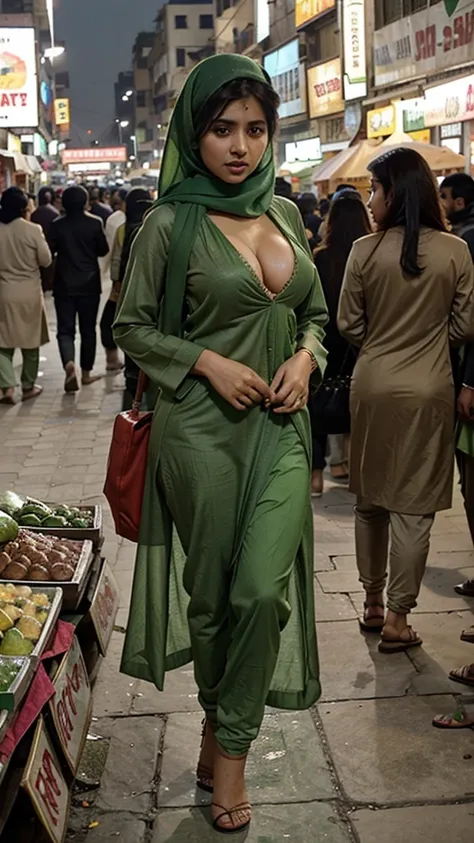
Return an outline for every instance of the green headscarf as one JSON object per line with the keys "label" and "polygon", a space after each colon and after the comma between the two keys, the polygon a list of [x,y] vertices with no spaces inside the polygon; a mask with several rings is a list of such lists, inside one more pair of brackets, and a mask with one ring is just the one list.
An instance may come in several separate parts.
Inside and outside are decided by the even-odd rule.
{"label": "green headscarf", "polygon": [[268,211],[274,194],[275,172],[272,147],[270,143],[257,169],[241,184],[228,184],[212,175],[201,162],[195,128],[195,118],[206,103],[220,88],[236,79],[252,79],[271,85],[270,79],[261,66],[246,56],[220,53],[202,61],[190,73],[178,99],[171,119],[162,161],[159,184],[159,198],[153,207],[177,202],[177,210],[170,241],[161,329],[166,333],[179,335],[181,331],[182,315],[186,278],[191,250],[202,220],[207,210],[218,211],[248,218],[257,218]]}

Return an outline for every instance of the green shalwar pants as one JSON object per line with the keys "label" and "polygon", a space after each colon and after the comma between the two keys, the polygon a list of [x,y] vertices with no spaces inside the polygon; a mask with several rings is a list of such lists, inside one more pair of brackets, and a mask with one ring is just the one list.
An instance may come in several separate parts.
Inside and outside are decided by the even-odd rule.
{"label": "green shalwar pants", "polygon": [[[21,376],[21,383],[24,390],[29,390],[34,386],[38,374],[40,353],[39,347],[34,349],[22,349],[23,362]],[[0,388],[3,389],[11,388],[16,386],[16,378],[13,365],[14,349],[0,348]]]}
{"label": "green shalwar pants", "polygon": [[[238,532],[239,506],[239,468],[232,454],[223,450],[213,456],[212,476],[207,476],[202,464],[195,465],[192,449],[162,453],[158,480],[162,487],[187,559],[184,571],[184,586],[190,597],[188,617],[196,680],[200,691],[199,700],[208,717],[216,723],[216,737],[219,744],[230,756],[245,754],[258,734],[279,651],[281,633],[288,622],[291,610],[288,598],[289,582],[307,516],[310,475],[307,451],[290,420],[282,429],[272,469],[244,531],[239,548],[233,545]],[[181,497],[176,490],[187,488],[186,498]]]}

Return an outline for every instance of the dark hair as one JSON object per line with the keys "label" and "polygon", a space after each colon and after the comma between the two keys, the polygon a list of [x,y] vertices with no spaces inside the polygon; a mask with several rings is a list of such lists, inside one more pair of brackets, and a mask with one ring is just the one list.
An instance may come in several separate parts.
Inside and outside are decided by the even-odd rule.
{"label": "dark hair", "polygon": [[339,184],[335,192],[338,193],[344,190],[353,190],[357,192],[358,192],[356,188],[352,185],[348,183]]}
{"label": "dark hair", "polygon": [[98,187],[94,186],[89,188],[89,196],[91,201],[100,201],[100,191]]}
{"label": "dark hair", "polygon": [[328,214],[330,207],[330,203],[329,199],[325,198],[324,198],[319,201],[319,210],[320,214],[323,218]]}
{"label": "dark hair", "polygon": [[465,201],[465,205],[468,206],[474,203],[474,179],[466,173],[453,173],[445,178],[441,184],[439,189],[450,188],[451,190],[453,199],[461,198]]}
{"label": "dark hair", "polygon": [[215,92],[194,117],[196,136],[199,139],[208,132],[214,122],[219,118],[230,103],[247,97],[254,96],[260,104],[264,113],[270,138],[274,136],[276,130],[278,117],[278,108],[281,100],[271,85],[254,79],[238,78],[224,85]]}
{"label": "dark hair", "polygon": [[303,218],[307,215],[314,213],[318,206],[317,197],[312,193],[307,192],[302,194],[297,198],[296,203],[298,207]]}
{"label": "dark hair", "polygon": [[126,201],[129,193],[129,190],[125,188],[121,188],[117,191],[118,196],[121,201]]}
{"label": "dark hair", "polygon": [[333,297],[331,304],[330,312],[336,311],[346,265],[350,252],[355,241],[373,232],[367,209],[359,193],[353,190],[345,190],[340,194],[336,193],[329,210],[324,235],[324,251],[331,268],[331,285],[327,292],[328,297]]}
{"label": "dark hair", "polygon": [[99,192],[99,201],[104,202],[107,195],[110,197],[111,193],[109,188],[104,187],[100,187],[98,188]]}
{"label": "dark hair", "polygon": [[68,215],[69,214],[83,212],[88,202],[88,194],[84,187],[78,185],[72,186],[65,189],[62,195],[62,201],[64,209]]}
{"label": "dark hair", "polygon": [[340,185],[337,189],[332,196],[331,201],[338,198],[342,195],[352,194],[355,193],[359,196],[361,195],[358,190],[352,186],[348,185]]}
{"label": "dark hair", "polygon": [[409,148],[399,148],[383,154],[369,164],[368,169],[382,185],[385,195],[389,201],[388,213],[382,227],[385,231],[400,226],[405,228],[400,261],[401,269],[408,275],[414,277],[419,276],[423,270],[419,263],[418,249],[421,225],[439,231],[446,231],[443,215],[440,203],[437,184],[427,163],[419,153]]}
{"label": "dark hair", "polygon": [[28,196],[23,190],[15,186],[12,186],[4,191],[1,197],[0,216],[0,223],[8,224],[20,218],[25,217],[28,206]]}
{"label": "dark hair", "polygon": [[141,223],[146,212],[150,207],[152,203],[149,191],[144,188],[136,187],[130,190],[126,197],[126,220],[127,224],[132,223],[132,224]]}
{"label": "dark hair", "polygon": [[276,196],[284,197],[289,199],[293,199],[292,190],[292,186],[287,182],[285,178],[278,176],[275,180],[275,186],[274,191]]}
{"label": "dark hair", "polygon": [[37,201],[39,206],[51,204],[55,201],[56,196],[55,192],[53,188],[49,186],[46,186],[39,189]]}

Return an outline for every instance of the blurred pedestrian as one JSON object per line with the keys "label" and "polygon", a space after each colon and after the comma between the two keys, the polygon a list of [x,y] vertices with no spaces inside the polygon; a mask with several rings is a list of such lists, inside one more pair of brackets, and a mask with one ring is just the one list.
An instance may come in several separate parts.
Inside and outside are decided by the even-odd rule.
{"label": "blurred pedestrian", "polygon": [[110,256],[111,256],[115,240],[116,233],[121,226],[125,224],[126,218],[126,201],[128,193],[127,189],[122,188],[116,193],[119,200],[114,211],[106,220],[105,229],[106,236],[109,247]]}
{"label": "blurred pedestrian", "polygon": [[87,191],[78,185],[65,189],[62,199],[65,215],[55,220],[51,228],[49,242],[56,260],[53,290],[57,317],[57,337],[62,362],[66,373],[65,392],[76,392],[79,387],[75,363],[75,345],[76,319],[78,319],[81,339],[80,359],[82,385],[89,385],[101,377],[92,373],[96,352],[96,325],[101,293],[101,279],[98,259],[109,252],[102,221],[86,212],[88,198]]}
{"label": "blurred pedestrian", "polygon": [[[54,205],[55,199],[55,192],[53,188],[48,186],[40,189],[38,195],[38,207],[31,216],[31,221],[41,226],[44,235],[47,241],[48,239],[52,223],[59,216],[59,212]],[[41,275],[43,292],[51,291],[53,286],[54,268],[54,262],[48,268],[41,268]]]}
{"label": "blurred pedestrian", "polygon": [[[367,596],[361,628],[382,633],[379,651],[389,653],[405,650],[423,643],[415,631],[407,624],[407,616],[416,605],[428,554],[430,533],[436,511],[450,508],[452,501],[454,457],[453,424],[455,400],[448,342],[461,345],[474,337],[474,269],[466,243],[446,232],[437,186],[428,165],[416,151],[404,148],[387,152],[370,164],[372,192],[369,204],[379,232],[355,243],[349,259],[340,299],[338,322],[340,331],[347,340],[360,348],[351,386],[351,421],[350,488],[356,495],[356,551],[359,574]],[[384,600],[390,537],[391,537],[386,617]]]}
{"label": "blurred pedestrian", "polygon": [[[329,434],[350,434],[349,390],[348,385],[356,360],[356,352],[347,340],[340,335],[337,325],[337,315],[340,295],[346,264],[354,242],[372,231],[367,209],[356,191],[346,191],[336,195],[332,202],[328,217],[323,247],[316,252],[315,261],[322,284],[329,313],[329,322],[325,328],[324,345],[328,352],[327,364],[322,384],[310,400],[310,412],[313,436],[313,467],[311,488],[314,496],[323,493],[323,472],[326,464],[327,438]],[[347,463],[333,469],[336,477],[342,474],[347,478]]]}
{"label": "blurred pedestrian", "polygon": [[33,398],[42,393],[42,387],[36,384],[39,365],[39,347],[50,340],[41,285],[40,268],[51,264],[51,253],[40,227],[26,220],[28,205],[28,196],[18,187],[11,187],[2,194],[0,212],[0,388],[1,392],[0,403],[14,405],[15,401],[14,392],[16,381],[13,365],[14,348],[21,348],[23,360],[21,376],[22,400]]}
{"label": "blurred pedestrian", "polygon": [[89,192],[90,208],[90,213],[100,218],[105,226],[108,219],[113,214],[111,207],[101,200],[101,189],[96,186],[91,188]]}
{"label": "blurred pedestrian", "polygon": [[[112,327],[115,317],[116,308],[133,241],[141,226],[145,213],[150,207],[152,203],[148,190],[138,187],[130,190],[127,195],[125,203],[126,211],[125,215],[126,221],[118,230],[114,242],[111,260],[111,269],[112,291],[104,309],[100,325],[102,344],[106,350],[107,360],[107,368],[111,371],[122,369],[123,365],[118,356],[117,346],[113,338]],[[132,401],[135,394],[139,370],[135,363],[126,356],[125,365],[126,393],[131,396]]]}
{"label": "blurred pedestrian", "polygon": [[317,216],[316,212],[318,205],[317,199],[315,195],[311,193],[303,193],[301,196],[297,197],[296,202],[297,206],[300,211],[303,221],[308,239],[309,246],[312,251],[317,247],[320,241],[319,231],[322,221],[321,217]]}

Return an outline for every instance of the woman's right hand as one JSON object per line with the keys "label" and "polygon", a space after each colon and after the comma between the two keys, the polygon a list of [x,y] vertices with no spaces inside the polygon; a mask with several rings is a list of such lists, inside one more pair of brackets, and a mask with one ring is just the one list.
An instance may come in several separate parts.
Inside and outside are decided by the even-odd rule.
{"label": "woman's right hand", "polygon": [[239,411],[245,411],[254,404],[260,404],[270,398],[271,390],[269,385],[249,367],[208,350],[204,350],[193,368],[193,374],[206,377],[214,389],[230,404]]}

